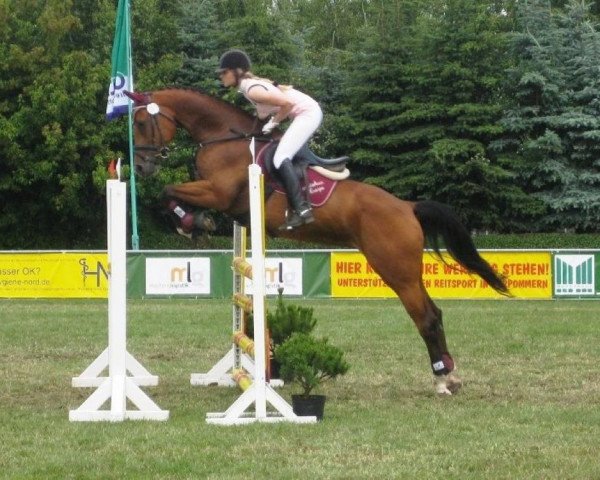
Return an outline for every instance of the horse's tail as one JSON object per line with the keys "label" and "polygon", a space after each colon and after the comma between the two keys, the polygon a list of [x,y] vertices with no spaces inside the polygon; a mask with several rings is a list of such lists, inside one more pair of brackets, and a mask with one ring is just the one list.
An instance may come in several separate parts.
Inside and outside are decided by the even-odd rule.
{"label": "horse's tail", "polygon": [[510,292],[503,279],[479,254],[467,229],[461,222],[455,212],[449,206],[433,201],[423,201],[415,203],[414,210],[415,215],[420,223],[424,233],[426,241],[441,259],[439,239],[440,235],[449,254],[462,266],[469,272],[475,273],[485,280],[493,289],[503,295],[510,296]]}

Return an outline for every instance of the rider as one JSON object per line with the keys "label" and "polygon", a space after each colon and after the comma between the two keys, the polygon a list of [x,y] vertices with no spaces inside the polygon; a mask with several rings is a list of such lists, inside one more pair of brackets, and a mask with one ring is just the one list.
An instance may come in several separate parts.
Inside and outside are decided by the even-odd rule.
{"label": "rider", "polygon": [[286,213],[286,221],[279,229],[288,230],[314,221],[311,205],[304,197],[292,164],[292,160],[301,147],[308,141],[321,124],[323,116],[320,106],[314,99],[290,86],[280,85],[269,80],[257,77],[250,72],[251,62],[247,54],[240,50],[232,49],[227,51],[221,56],[218,72],[224,87],[235,87],[255,106],[258,117],[262,120],[271,117],[261,130],[266,136],[285,119],[290,118],[291,123],[282,137],[273,158],[273,164],[278,171],[287,195],[290,208]]}

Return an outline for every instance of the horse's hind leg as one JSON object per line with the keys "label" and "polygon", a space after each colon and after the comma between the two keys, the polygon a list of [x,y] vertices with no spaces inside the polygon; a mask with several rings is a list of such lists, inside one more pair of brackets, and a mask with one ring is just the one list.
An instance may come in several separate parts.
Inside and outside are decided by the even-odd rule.
{"label": "horse's hind leg", "polygon": [[433,373],[435,389],[438,394],[451,394],[455,392],[461,387],[462,383],[455,373],[454,361],[448,350],[442,319],[442,311],[433,302],[426,291],[421,281],[413,281],[408,285],[397,286],[394,289],[414,322],[427,347]]}
{"label": "horse's hind leg", "polygon": [[[379,217],[373,213],[364,216],[361,225],[365,232],[379,232],[379,235],[363,235],[358,242],[370,265],[398,296],[415,324],[426,345],[433,372],[436,391],[442,394],[449,394],[459,389],[462,384],[454,372],[454,361],[448,350],[442,319],[442,312],[432,301],[423,285],[422,274],[423,239],[420,227],[414,218],[399,209],[394,218],[402,220],[394,224],[390,222],[391,214]],[[388,235],[382,234],[382,225],[387,225]],[[402,232],[401,236],[394,233],[394,240],[390,240],[390,232]]]}
{"label": "horse's hind leg", "polygon": [[393,257],[393,252],[387,251],[382,244],[379,248],[372,250],[366,249],[365,253],[371,265],[379,274],[389,287],[395,291],[417,328],[426,345],[434,376],[434,381],[436,392],[442,394],[450,394],[460,388],[461,382],[454,371],[454,361],[448,350],[442,318],[442,311],[433,302],[429,296],[423,284],[421,276],[422,262],[422,252],[415,248],[411,255],[408,247],[403,261],[399,261],[397,256]]}
{"label": "horse's hind leg", "polygon": [[456,375],[454,361],[448,350],[443,324],[442,311],[434,303],[429,296],[422,284],[421,285],[422,295],[425,297],[427,305],[425,310],[424,321],[417,324],[418,330],[425,342],[431,360],[436,392],[440,394],[450,394],[456,392],[462,385],[462,381]]}

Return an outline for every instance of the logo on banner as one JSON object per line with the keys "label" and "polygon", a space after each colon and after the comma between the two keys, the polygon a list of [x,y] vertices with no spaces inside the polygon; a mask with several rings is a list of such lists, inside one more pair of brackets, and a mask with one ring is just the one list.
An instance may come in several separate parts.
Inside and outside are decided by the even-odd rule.
{"label": "logo on banner", "polygon": [[146,294],[150,295],[154,294],[159,295],[171,295],[210,294],[210,258],[146,258]]}
{"label": "logo on banner", "polygon": [[83,281],[83,286],[86,286],[86,279],[90,276],[95,278],[96,287],[100,287],[101,282],[101,278],[108,280],[108,276],[109,274],[107,270],[103,265],[101,261],[96,261],[95,270],[92,270],[88,263],[88,259],[84,257],[79,259],[79,263],[81,266],[81,273]]}
{"label": "logo on banner", "polygon": [[594,255],[568,254],[557,254],[555,257],[555,295],[594,295],[595,281],[594,274],[595,270]]}
{"label": "logo on banner", "polygon": [[[302,281],[303,275],[303,263],[301,258],[265,258],[265,286],[267,295],[274,295],[278,294],[278,288],[283,286],[283,295],[303,295],[303,289]],[[246,278],[245,281],[245,291],[249,294],[253,293],[252,281]],[[247,260],[251,263],[251,257]]]}

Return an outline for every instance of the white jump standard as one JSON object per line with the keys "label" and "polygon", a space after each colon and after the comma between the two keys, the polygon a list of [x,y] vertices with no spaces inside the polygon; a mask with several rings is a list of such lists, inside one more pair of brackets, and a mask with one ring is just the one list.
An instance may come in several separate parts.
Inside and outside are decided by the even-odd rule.
{"label": "white jump standard", "polygon": [[[192,373],[190,379],[190,384],[197,386],[208,386],[215,385],[233,387],[237,385],[232,375],[232,371],[242,368],[249,372],[254,372],[254,360],[249,355],[245,353],[233,342],[230,350],[206,373]],[[234,221],[233,244],[233,259],[245,257],[246,247],[246,228]],[[232,313],[232,335],[243,329],[243,325],[244,309],[234,301]],[[233,268],[233,290],[234,296],[244,294],[244,279],[242,275]]]}
{"label": "white jump standard", "polygon": [[[239,384],[234,377],[234,372],[243,369],[251,375],[254,371],[254,358],[242,349],[235,341],[236,335],[244,330],[244,314],[252,311],[252,300],[244,294],[244,277],[251,278],[251,271],[244,271],[244,268],[251,267],[246,260],[246,228],[234,221],[233,242],[233,260],[232,264],[233,278],[232,335],[232,345],[228,352],[206,373],[191,373],[190,383],[195,386],[221,386],[234,387]],[[284,382],[279,379],[270,379],[269,384],[274,387],[282,387]]]}
{"label": "white jump standard", "polygon": [[[150,374],[126,349],[126,184],[118,180],[107,180],[107,215],[109,275],[108,302],[108,346],[90,365],[81,375],[72,379],[72,387],[98,387],[80,407],[69,412],[69,421],[106,421],[119,422],[127,419],[142,420],[168,420],[169,411],[160,409],[139,386],[158,385],[158,377]],[[135,406],[138,410],[128,410],[128,403]],[[108,368],[108,376],[99,376]],[[110,409],[101,408],[110,401]]]}
{"label": "white jump standard", "polygon": [[[230,425],[243,424],[257,422],[277,422],[314,423],[318,420],[313,416],[299,416],[294,413],[292,408],[266,381],[266,354],[267,350],[265,330],[265,281],[264,242],[265,228],[264,224],[263,179],[260,167],[254,163],[249,166],[249,178],[252,254],[253,288],[253,308],[255,352],[254,361],[253,381],[227,410],[221,413],[207,413],[206,420],[209,424]],[[274,410],[268,411],[267,404],[271,405]],[[253,405],[255,411],[246,411]]]}

